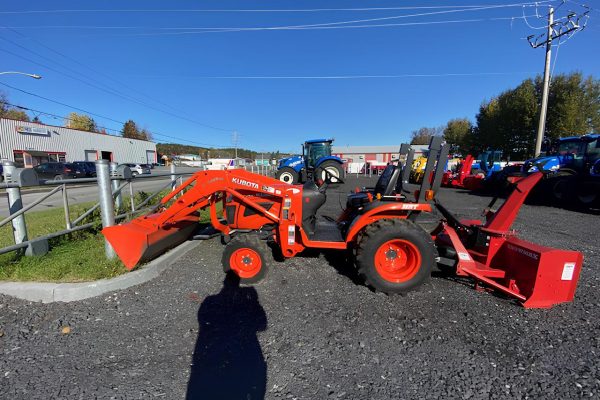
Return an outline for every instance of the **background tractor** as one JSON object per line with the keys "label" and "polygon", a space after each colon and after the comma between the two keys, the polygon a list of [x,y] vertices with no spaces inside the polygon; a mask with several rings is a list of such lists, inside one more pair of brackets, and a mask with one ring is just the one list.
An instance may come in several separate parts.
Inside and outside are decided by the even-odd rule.
{"label": "background tractor", "polygon": [[330,182],[336,183],[343,179],[344,173],[342,166],[344,161],[338,157],[331,155],[331,146],[334,139],[313,139],[305,142],[302,146],[302,155],[295,155],[291,157],[285,158],[279,161],[276,179],[286,183],[292,184],[303,183],[309,181],[325,181],[328,175],[331,177]]}
{"label": "background tractor", "polygon": [[540,171],[550,173],[547,180],[539,188],[537,195],[551,198],[556,202],[562,205],[576,205],[584,207],[600,207],[600,134],[589,134],[578,137],[572,137],[560,138],[547,147],[546,155],[525,161],[522,171],[525,175]]}

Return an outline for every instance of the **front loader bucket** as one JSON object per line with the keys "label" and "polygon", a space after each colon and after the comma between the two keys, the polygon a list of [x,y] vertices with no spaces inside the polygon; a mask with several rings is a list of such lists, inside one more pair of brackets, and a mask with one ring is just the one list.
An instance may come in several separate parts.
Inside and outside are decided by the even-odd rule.
{"label": "front loader bucket", "polygon": [[155,214],[139,218],[125,224],[104,228],[102,232],[128,270],[132,270],[138,263],[150,260],[169,249],[174,247],[180,244],[189,238],[198,225],[199,219],[198,214],[194,213],[159,228],[151,222],[160,214]]}
{"label": "front loader bucket", "polygon": [[522,240],[512,236],[502,243],[500,248],[491,261],[491,267],[497,269],[505,271],[505,276],[500,280],[505,287],[521,296],[522,305],[527,308],[548,308],[561,303],[569,302],[573,300],[583,260],[583,256],[580,252],[554,249]]}

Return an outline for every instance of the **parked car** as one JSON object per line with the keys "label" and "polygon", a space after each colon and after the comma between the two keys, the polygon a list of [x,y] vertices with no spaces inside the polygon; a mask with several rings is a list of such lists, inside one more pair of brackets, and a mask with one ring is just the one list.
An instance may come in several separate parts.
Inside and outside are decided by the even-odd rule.
{"label": "parked car", "polygon": [[148,164],[142,164],[142,167],[146,166],[147,167],[151,169],[154,169],[155,165],[152,163]]}
{"label": "parked car", "polygon": [[70,163],[58,162],[49,162],[47,163],[43,163],[36,166],[34,168],[39,178],[44,179],[54,180],[58,180],[78,178],[84,177],[82,170],[77,171],[74,165]]}
{"label": "parked car", "polygon": [[3,167],[1,163],[0,166],[0,183],[3,183],[4,181],[3,171]]}
{"label": "parked car", "polygon": [[94,162],[88,161],[74,161],[72,164],[78,169],[82,169],[85,173],[85,177],[96,177],[96,167]]}
{"label": "parked car", "polygon": [[133,176],[134,176],[142,174],[151,174],[151,172],[150,168],[149,168],[143,164],[125,163],[124,165],[128,166],[131,170]]}

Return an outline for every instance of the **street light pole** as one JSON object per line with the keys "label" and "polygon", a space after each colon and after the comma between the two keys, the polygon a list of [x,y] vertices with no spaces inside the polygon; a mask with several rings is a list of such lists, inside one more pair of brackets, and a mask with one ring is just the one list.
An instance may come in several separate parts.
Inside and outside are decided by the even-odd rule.
{"label": "street light pole", "polygon": [[22,72],[14,71],[7,71],[3,72],[0,72],[0,75],[10,74],[14,74],[28,76],[35,79],[41,79],[42,77],[42,76],[35,74],[26,73]]}

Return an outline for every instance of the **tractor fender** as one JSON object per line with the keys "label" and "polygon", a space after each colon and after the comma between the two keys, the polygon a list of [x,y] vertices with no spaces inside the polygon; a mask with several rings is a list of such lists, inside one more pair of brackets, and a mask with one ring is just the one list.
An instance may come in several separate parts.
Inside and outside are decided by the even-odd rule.
{"label": "tractor fender", "polygon": [[343,164],[343,162],[339,157],[333,156],[327,156],[325,157],[319,158],[315,166],[316,167],[318,167],[325,162],[330,160]]}
{"label": "tractor fender", "polygon": [[355,240],[358,234],[368,225],[382,219],[387,219],[398,218],[407,219],[410,211],[418,211],[431,212],[432,210],[430,203],[405,203],[391,202],[389,203],[382,203],[382,205],[375,207],[356,217],[354,219],[350,225],[345,240],[348,243]]}

